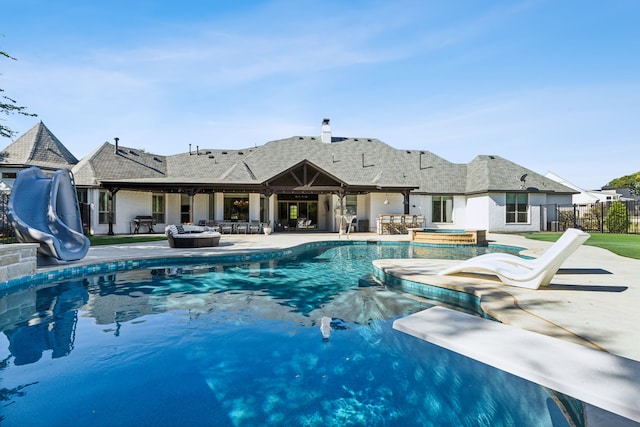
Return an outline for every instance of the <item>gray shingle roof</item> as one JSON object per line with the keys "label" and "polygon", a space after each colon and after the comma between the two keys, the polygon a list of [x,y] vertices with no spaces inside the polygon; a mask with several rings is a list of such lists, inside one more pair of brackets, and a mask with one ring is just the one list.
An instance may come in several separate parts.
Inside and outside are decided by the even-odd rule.
{"label": "gray shingle roof", "polygon": [[24,167],[36,166],[43,169],[54,170],[73,167],[78,161],[41,121],[0,152],[0,165]]}
{"label": "gray shingle roof", "polygon": [[261,146],[240,150],[204,149],[168,156],[160,156],[121,146],[115,155],[115,145],[105,143],[84,159],[74,169],[77,184],[82,185],[97,185],[102,182],[122,182],[176,185],[190,184],[211,186],[238,185],[257,186],[266,185],[275,177],[303,162],[308,162],[350,186],[384,189],[393,188],[411,188],[420,193],[431,194],[471,194],[490,191],[517,191],[522,189],[521,175],[527,174],[526,187],[534,187],[543,192],[573,193],[573,190],[521,166],[497,156],[479,156],[467,165],[452,163],[428,151],[396,149],[376,139],[368,138],[334,138],[331,144],[323,143],[319,137],[297,136],[269,142]]}
{"label": "gray shingle roof", "polygon": [[73,170],[77,185],[95,185],[102,181],[108,181],[115,180],[119,181],[167,178],[167,162],[164,156],[147,153],[142,150],[119,146],[117,151],[115,145],[105,142],[76,165]]}
{"label": "gray shingle roof", "polygon": [[[503,158],[495,155],[480,155],[473,159],[468,166],[466,193],[471,194],[492,191],[514,191],[530,189],[536,189],[541,192],[575,193],[574,190],[535,172]],[[521,179],[526,173],[526,176],[522,182]]]}

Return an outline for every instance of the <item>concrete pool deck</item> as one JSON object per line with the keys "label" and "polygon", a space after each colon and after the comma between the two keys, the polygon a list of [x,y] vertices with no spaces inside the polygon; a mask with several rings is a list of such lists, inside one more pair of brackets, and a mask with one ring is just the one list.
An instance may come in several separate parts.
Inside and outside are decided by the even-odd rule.
{"label": "concrete pool deck", "polygon": [[[640,311],[637,306],[640,302],[640,261],[618,256],[604,249],[583,245],[566,261],[549,286],[535,290],[506,286],[490,278],[470,275],[460,276],[438,276],[434,274],[452,262],[443,260],[400,259],[375,261],[376,267],[397,278],[471,293],[479,297],[482,309],[505,324],[594,348],[640,362]],[[218,248],[171,249],[165,241],[92,247],[84,260],[62,266],[91,264],[118,260],[239,254],[287,248],[314,241],[339,240],[363,240],[408,241],[408,235],[380,235],[373,233],[355,233],[348,236],[339,236],[335,233],[278,233],[270,235],[223,235]],[[536,256],[549,247],[551,243],[526,239],[522,236],[490,233],[487,237],[491,244],[515,246],[526,248],[525,254]],[[587,425],[637,425],[633,421],[620,419],[591,409],[590,414],[591,422]],[[38,271],[55,269],[61,266],[39,266]],[[543,363],[553,363],[554,357],[551,353]],[[617,378],[621,381],[630,381],[630,378]]]}

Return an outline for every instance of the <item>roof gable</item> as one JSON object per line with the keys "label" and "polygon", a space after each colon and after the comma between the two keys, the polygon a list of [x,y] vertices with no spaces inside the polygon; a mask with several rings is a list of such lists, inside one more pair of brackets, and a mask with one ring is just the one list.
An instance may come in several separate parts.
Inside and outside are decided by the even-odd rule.
{"label": "roof gable", "polygon": [[333,176],[311,162],[305,160],[267,180],[265,183],[269,188],[275,191],[279,189],[294,189],[297,191],[312,191],[317,192],[332,191],[345,186],[345,182]]}

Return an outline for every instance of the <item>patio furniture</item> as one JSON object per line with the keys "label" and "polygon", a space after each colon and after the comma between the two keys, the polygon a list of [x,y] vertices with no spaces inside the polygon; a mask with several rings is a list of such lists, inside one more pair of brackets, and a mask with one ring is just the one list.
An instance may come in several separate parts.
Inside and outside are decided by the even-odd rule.
{"label": "patio furniture", "polygon": [[185,227],[181,225],[168,225],[165,230],[170,248],[187,248],[210,247],[218,246],[221,235],[219,232],[211,231],[207,230],[207,227]]}
{"label": "patio furniture", "polygon": [[249,225],[248,226],[248,232],[251,234],[256,234],[261,232],[262,230],[262,224],[258,221],[250,221]]}
{"label": "patio furniture", "polygon": [[235,224],[235,232],[239,234],[242,233],[247,234],[249,227],[249,223],[245,222],[239,222]]}
{"label": "patio furniture", "polygon": [[347,224],[347,233],[349,233],[355,230],[357,233],[359,230],[358,225],[358,221],[356,216],[354,216],[350,219],[352,220]]}
{"label": "patio furniture", "polygon": [[154,233],[153,227],[156,223],[152,216],[139,215],[134,218],[133,222],[134,222],[135,226],[133,234],[138,234],[141,226],[146,226],[149,233]]}
{"label": "patio furniture", "polygon": [[404,225],[404,221],[405,217],[404,215],[396,215],[398,216],[393,216],[391,222],[389,229],[390,230],[390,234],[402,234],[406,233],[406,229]]}
{"label": "patio furniture", "polygon": [[393,216],[391,215],[382,215],[378,218],[379,228],[379,234],[390,234],[391,228],[391,224],[393,220]]}
{"label": "patio furniture", "polygon": [[477,256],[440,272],[439,275],[447,275],[459,273],[477,273],[495,275],[505,284],[532,289],[536,289],[542,286],[548,285],[564,261],[581,245],[591,236],[587,233],[577,229],[570,228],[548,249],[537,259],[529,260],[513,255],[502,253],[494,253]]}
{"label": "patio furniture", "polygon": [[311,223],[314,222],[310,219],[302,218],[298,220],[297,227],[299,229],[314,229],[318,226],[316,225]]}
{"label": "patio furniture", "polygon": [[228,222],[224,222],[219,224],[221,234],[229,234],[233,233],[234,230],[233,223]]}

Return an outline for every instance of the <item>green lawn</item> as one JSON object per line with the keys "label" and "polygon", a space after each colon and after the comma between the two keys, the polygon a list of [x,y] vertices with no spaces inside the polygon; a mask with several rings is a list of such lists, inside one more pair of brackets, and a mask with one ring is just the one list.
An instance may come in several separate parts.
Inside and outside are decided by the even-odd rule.
{"label": "green lawn", "polygon": [[127,235],[107,236],[103,235],[95,236],[90,236],[89,239],[92,246],[134,243],[154,241],[167,240],[166,236],[163,234],[146,234],[144,235]]}
{"label": "green lawn", "polygon": [[[618,255],[636,259],[640,259],[640,235],[632,234],[617,234],[595,233],[591,233],[591,237],[584,244],[606,249]],[[552,242],[557,240],[562,233],[531,233],[524,236],[535,240],[548,241]]]}

